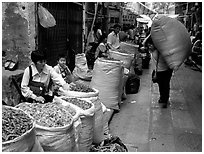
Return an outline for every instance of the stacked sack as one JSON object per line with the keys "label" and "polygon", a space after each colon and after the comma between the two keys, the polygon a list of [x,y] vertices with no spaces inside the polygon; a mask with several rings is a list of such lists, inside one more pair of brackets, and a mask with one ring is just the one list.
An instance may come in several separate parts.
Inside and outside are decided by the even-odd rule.
{"label": "stacked sack", "polygon": [[89,152],[90,149],[93,141],[93,134],[94,120],[94,116],[95,108],[93,103],[92,102],[85,99],[76,98],[72,97],[60,96],[62,97],[57,98],[58,100],[59,101],[65,106],[69,105],[76,109],[80,113],[81,125],[81,129],[79,132],[78,147],[77,151],[80,152]]}
{"label": "stacked sack", "polygon": [[33,118],[21,110],[14,107],[7,106],[3,106],[2,111],[2,151],[5,152],[43,152],[43,150],[36,137],[35,123]]}
{"label": "stacked sack", "polygon": [[70,89],[69,91],[64,91],[63,89],[59,89],[62,91],[62,95],[66,96],[67,97],[84,98],[87,100],[91,101],[94,105],[95,107],[94,118],[93,139],[93,143],[97,143],[96,144],[100,143],[103,139],[103,123],[102,125],[103,119],[103,114],[102,105],[103,105],[99,98],[99,92],[97,89],[93,88],[91,88],[87,85],[83,84],[80,82],[75,82],[75,84],[71,84]]}
{"label": "stacked sack", "polygon": [[124,50],[119,50],[121,51],[117,50],[109,50],[109,54],[110,58],[114,58],[114,59],[122,61],[124,67],[128,69],[130,69],[130,68],[132,64],[132,62],[134,58],[134,53],[132,54],[129,53]]}
{"label": "stacked sack", "polygon": [[96,89],[99,90],[99,98],[108,109],[119,110],[119,106],[118,105],[121,101],[121,83],[123,75],[124,69],[120,60],[116,60],[107,58],[98,58],[95,62],[92,79],[90,85],[91,87]]}
{"label": "stacked sack", "polygon": [[22,103],[16,106],[16,107],[21,109],[28,114],[33,117],[36,123],[36,134],[37,138],[39,141],[45,152],[72,152],[76,151],[75,134],[73,126],[73,118],[76,114],[77,117],[76,109],[75,111],[74,109],[69,107],[65,107],[59,103],[54,102],[50,102],[45,104],[35,103]]}

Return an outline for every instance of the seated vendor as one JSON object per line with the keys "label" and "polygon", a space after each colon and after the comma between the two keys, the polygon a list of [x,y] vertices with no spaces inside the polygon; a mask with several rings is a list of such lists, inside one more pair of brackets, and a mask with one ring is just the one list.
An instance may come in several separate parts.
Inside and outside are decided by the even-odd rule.
{"label": "seated vendor", "polygon": [[68,83],[74,82],[73,81],[73,76],[71,72],[66,64],[66,56],[63,54],[59,54],[58,57],[57,63],[59,63],[55,66],[54,67],[55,71],[59,74],[62,75],[63,79]]}
{"label": "seated vendor", "polygon": [[31,58],[32,62],[31,65],[26,68],[24,72],[21,84],[21,88],[22,94],[27,100],[29,102],[39,102],[41,103],[52,102],[53,97],[53,93],[51,90],[50,82],[52,79],[53,83],[55,83],[59,85],[61,85],[64,90],[69,90],[69,86],[62,77],[61,75],[57,74],[53,67],[50,66],[46,64],[46,57],[44,53],[39,51],[40,50],[36,50],[31,53]]}

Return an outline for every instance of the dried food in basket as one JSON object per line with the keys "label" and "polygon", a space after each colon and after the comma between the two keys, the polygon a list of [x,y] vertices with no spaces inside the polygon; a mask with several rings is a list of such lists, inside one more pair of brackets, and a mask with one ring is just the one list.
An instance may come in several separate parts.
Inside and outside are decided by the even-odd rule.
{"label": "dried food in basket", "polygon": [[62,127],[66,125],[69,125],[71,122],[72,117],[70,116],[76,114],[75,111],[70,108],[64,106],[59,103],[55,103],[51,102],[51,103],[42,104],[36,103],[25,103],[27,104],[22,103],[17,106],[18,107],[33,117],[38,125],[46,127]]}
{"label": "dried food in basket", "polygon": [[92,106],[92,104],[84,100],[79,99],[75,98],[71,98],[65,97],[67,98],[61,98],[65,101],[71,103],[83,109],[84,110],[90,109]]}
{"label": "dried food in basket", "polygon": [[33,120],[27,115],[22,111],[20,110],[15,110],[11,108],[8,108],[3,106],[2,113],[2,141],[5,142],[11,140],[12,140],[20,136],[25,133],[33,127]]}
{"label": "dried food in basket", "polygon": [[70,91],[74,91],[83,92],[88,92],[86,93],[91,92],[95,92],[93,89],[86,85],[79,83],[75,83],[75,84],[70,86]]}

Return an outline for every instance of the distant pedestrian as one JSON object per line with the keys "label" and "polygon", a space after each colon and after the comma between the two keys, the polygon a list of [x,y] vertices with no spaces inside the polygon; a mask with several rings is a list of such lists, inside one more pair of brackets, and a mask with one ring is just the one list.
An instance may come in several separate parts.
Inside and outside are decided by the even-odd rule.
{"label": "distant pedestrian", "polygon": [[93,69],[95,58],[95,53],[98,46],[100,42],[99,42],[101,35],[102,37],[101,25],[98,23],[96,23],[94,27],[93,26],[93,30],[90,32],[90,36],[87,38],[93,38],[88,40],[90,41],[87,42],[88,47],[89,46],[91,46],[91,47],[86,53],[87,64],[89,69]]}
{"label": "distant pedestrian", "polygon": [[120,33],[121,26],[119,24],[115,24],[113,28],[115,29],[108,35],[107,42],[107,44],[109,48],[109,49],[116,50],[120,48],[119,31]]}
{"label": "distant pedestrian", "polygon": [[145,42],[145,45],[149,46],[149,50],[152,55],[154,63],[155,63],[155,69],[157,66],[157,74],[156,72],[157,80],[156,84],[157,83],[159,87],[160,98],[159,98],[158,102],[161,106],[163,108],[167,108],[169,100],[170,92],[170,81],[172,76],[173,70],[169,68],[167,63],[165,61],[163,57],[159,52],[154,45],[150,35],[149,35]]}

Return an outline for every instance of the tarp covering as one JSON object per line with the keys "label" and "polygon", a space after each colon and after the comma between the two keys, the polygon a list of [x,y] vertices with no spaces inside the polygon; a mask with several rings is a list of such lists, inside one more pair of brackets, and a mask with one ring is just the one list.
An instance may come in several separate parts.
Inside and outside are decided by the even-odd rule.
{"label": "tarp covering", "polygon": [[157,13],[157,12],[150,9],[146,6],[140,2],[137,2],[133,4],[134,8],[134,12],[140,15],[144,15],[142,14],[147,15],[152,19]]}

